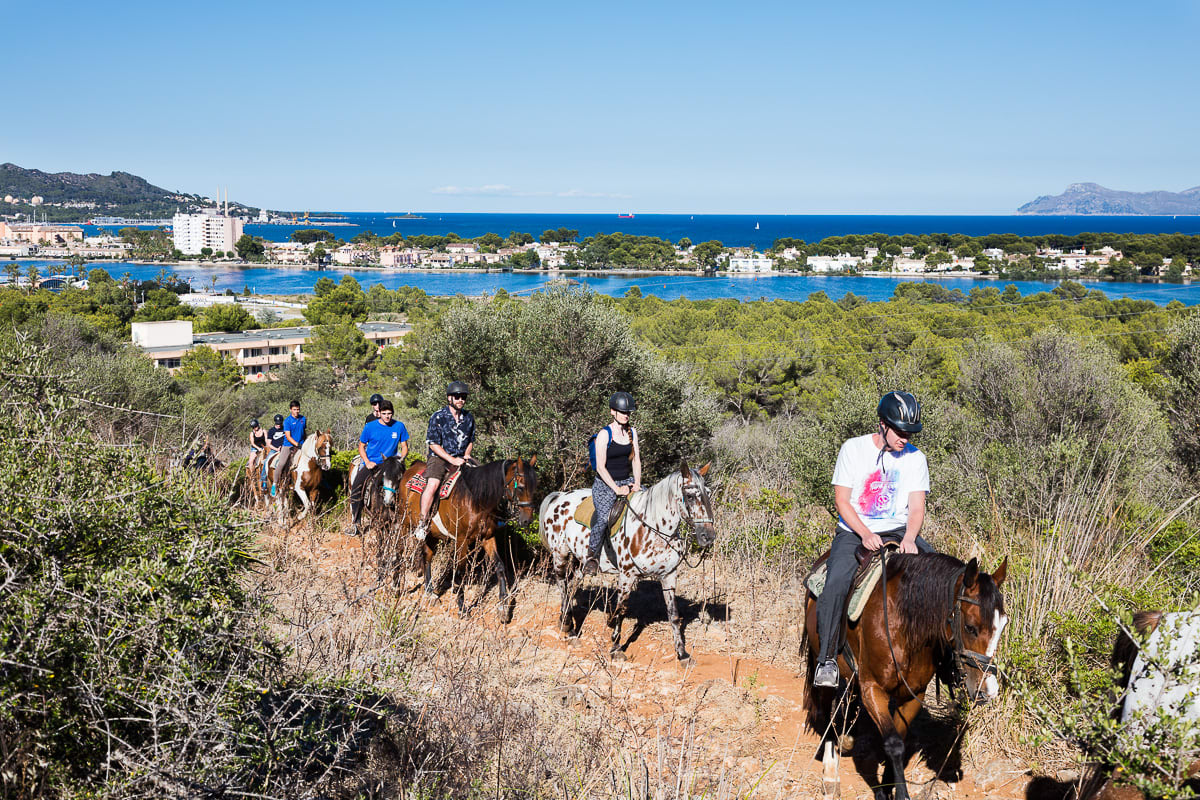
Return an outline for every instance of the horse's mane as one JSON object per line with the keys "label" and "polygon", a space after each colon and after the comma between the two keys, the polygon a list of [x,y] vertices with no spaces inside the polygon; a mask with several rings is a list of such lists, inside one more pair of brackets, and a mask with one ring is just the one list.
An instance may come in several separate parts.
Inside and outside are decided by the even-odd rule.
{"label": "horse's mane", "polygon": [[[914,645],[939,644],[945,641],[947,624],[956,601],[954,586],[956,577],[966,564],[955,557],[939,553],[902,554],[889,557],[887,567],[900,577],[900,603],[902,623],[907,639]],[[978,580],[980,611],[982,619],[991,620],[997,610],[1003,611],[1003,597],[988,574],[980,572]]]}
{"label": "horse's mane", "polygon": [[307,436],[301,444],[300,453],[306,456],[313,457],[317,457],[316,447],[316,443],[319,437],[323,435],[322,431],[318,430]]}
{"label": "horse's mane", "polygon": [[680,485],[682,481],[682,476],[678,470],[674,470],[664,478],[639,495],[631,495],[631,505],[633,498],[644,497],[644,501],[636,511],[643,516],[647,515],[650,509],[657,509],[665,507],[671,502],[676,493],[680,493]]}
{"label": "horse's mane", "polygon": [[[486,509],[496,508],[505,497],[506,488],[506,472],[509,466],[516,462],[511,459],[505,459],[490,462],[473,468],[465,468],[459,481],[476,508]],[[535,470],[527,462],[523,462],[524,470],[523,478],[526,486],[536,479]]]}

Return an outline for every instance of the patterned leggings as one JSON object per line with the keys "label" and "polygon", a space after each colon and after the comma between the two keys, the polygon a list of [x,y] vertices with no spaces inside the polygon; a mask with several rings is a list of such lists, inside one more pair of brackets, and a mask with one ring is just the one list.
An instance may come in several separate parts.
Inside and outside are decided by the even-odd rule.
{"label": "patterned leggings", "polygon": [[[590,532],[589,547],[590,551],[595,552],[599,550],[603,535],[606,531],[609,515],[619,496],[602,480],[596,477],[592,489],[592,496],[595,509],[594,524]],[[634,481],[632,476],[615,482],[619,486],[625,486],[632,485]]]}

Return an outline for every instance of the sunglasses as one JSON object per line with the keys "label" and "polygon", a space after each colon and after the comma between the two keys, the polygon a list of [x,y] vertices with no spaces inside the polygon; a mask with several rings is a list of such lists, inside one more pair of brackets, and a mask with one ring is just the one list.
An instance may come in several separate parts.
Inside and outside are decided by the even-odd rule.
{"label": "sunglasses", "polygon": [[449,397],[450,397],[457,400],[462,399],[464,399],[468,396],[464,394],[450,394]]}

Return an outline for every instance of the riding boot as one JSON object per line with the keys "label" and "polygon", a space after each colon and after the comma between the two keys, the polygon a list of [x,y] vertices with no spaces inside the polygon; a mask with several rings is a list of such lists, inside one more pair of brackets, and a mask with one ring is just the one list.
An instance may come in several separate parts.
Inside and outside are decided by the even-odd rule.
{"label": "riding boot", "polygon": [[588,555],[583,568],[583,574],[589,576],[597,574],[599,570],[599,559],[603,541],[608,532],[608,517],[601,521],[594,512],[592,520],[592,527],[589,542]]}

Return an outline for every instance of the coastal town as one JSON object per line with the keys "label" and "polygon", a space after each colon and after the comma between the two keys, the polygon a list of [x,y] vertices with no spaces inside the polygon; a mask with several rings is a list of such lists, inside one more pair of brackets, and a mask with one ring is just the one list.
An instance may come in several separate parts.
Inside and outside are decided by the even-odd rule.
{"label": "coastal town", "polygon": [[[89,234],[82,225],[0,220],[0,258],[105,261],[161,261],[165,263],[222,264],[249,263],[319,269],[323,267],[394,270],[565,270],[628,269],[745,274],[818,274],[986,276],[1015,268],[1061,276],[1088,275],[1122,277],[1114,271],[1126,258],[1121,250],[1108,245],[1092,248],[1032,247],[1016,236],[1011,247],[982,247],[970,240],[944,247],[932,246],[913,237],[889,237],[882,245],[860,244],[839,249],[782,238],[767,250],[705,242],[654,240],[653,256],[644,263],[599,263],[587,257],[575,231],[548,231],[536,240],[532,234],[512,234],[506,239],[494,233],[468,240],[454,236],[381,236],[365,231],[344,242],[325,229],[297,229],[288,241],[271,241],[245,233],[246,219],[216,205],[193,213],[177,213],[170,221],[170,229],[126,228]],[[1195,263],[1175,255],[1136,263],[1136,276],[1181,278],[1192,275]],[[160,237],[162,250],[149,259],[136,246],[136,236]],[[625,237],[639,242],[652,237]]]}

